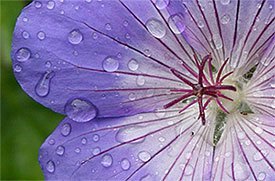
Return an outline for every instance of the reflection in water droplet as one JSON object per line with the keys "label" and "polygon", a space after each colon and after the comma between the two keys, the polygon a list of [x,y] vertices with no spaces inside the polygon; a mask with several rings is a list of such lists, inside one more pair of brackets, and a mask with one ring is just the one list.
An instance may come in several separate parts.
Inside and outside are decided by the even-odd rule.
{"label": "reflection in water droplet", "polygon": [[62,125],[61,130],[61,134],[64,136],[68,136],[71,132],[71,125],[68,123],[66,123]]}
{"label": "reflection in water droplet", "polygon": [[41,77],[36,86],[35,89],[36,94],[41,97],[44,97],[48,95],[50,91],[50,85],[51,81],[55,74],[53,71],[47,71],[47,73],[46,71],[42,77]]}
{"label": "reflection in water droplet", "polygon": [[149,152],[145,151],[142,151],[138,153],[138,156],[141,161],[146,162],[150,160],[151,158],[151,156]]}
{"label": "reflection in water droplet", "polygon": [[64,146],[60,145],[56,148],[56,154],[60,156],[62,156],[64,154],[65,150]]}
{"label": "reflection in water droplet", "polygon": [[150,19],[146,22],[146,26],[148,30],[154,37],[158,38],[162,38],[164,37],[166,33],[166,29],[162,22],[161,21],[154,18],[151,19]]}
{"label": "reflection in water droplet", "polygon": [[105,23],[105,29],[109,31],[112,30],[111,24],[107,23],[106,25]]}
{"label": "reflection in water droplet", "polygon": [[80,43],[83,39],[83,36],[81,32],[79,31],[81,30],[75,29],[71,31],[68,36],[68,40],[70,43],[75,45]]}
{"label": "reflection in water droplet", "polygon": [[30,57],[31,55],[31,51],[27,48],[23,48],[25,47],[21,48],[16,52],[15,56],[17,60],[17,61],[22,62],[23,62],[27,61]]}
{"label": "reflection in water droplet", "polygon": [[19,65],[15,65],[14,67],[14,71],[18,73],[22,71],[22,67]]}
{"label": "reflection in water droplet", "polygon": [[170,0],[153,0],[153,1],[158,9],[162,9],[166,8],[169,4]]}
{"label": "reflection in water droplet", "polygon": [[55,166],[54,162],[50,160],[50,161],[47,162],[46,167],[46,168],[49,173],[53,173],[55,170]]}
{"label": "reflection in water droplet", "polygon": [[117,70],[118,70],[119,66],[119,63],[117,59],[111,57],[107,57],[103,60],[103,64],[102,65],[104,70],[108,72],[113,72]]}
{"label": "reflection in water droplet", "polygon": [[90,101],[78,98],[67,102],[67,103],[65,106],[65,112],[69,118],[77,122],[86,122],[90,121],[96,117],[97,113],[97,109]]}
{"label": "reflection in water droplet", "polygon": [[139,64],[138,63],[135,59],[131,59],[128,63],[128,68],[133,71],[135,71],[139,68]]}
{"label": "reflection in water droplet", "polygon": [[120,164],[122,169],[124,170],[128,170],[129,169],[131,165],[130,161],[126,158],[124,158],[121,162]]}
{"label": "reflection in water droplet", "polygon": [[175,15],[170,16],[168,20],[169,27],[170,27],[175,34],[179,34],[183,32],[184,31],[186,27],[183,20],[183,15],[179,14],[175,14]]}
{"label": "reflection in water droplet", "polygon": [[112,165],[113,161],[113,159],[111,155],[110,154],[106,154],[102,157],[101,164],[105,167],[110,167]]}
{"label": "reflection in water droplet", "polygon": [[43,31],[39,31],[37,34],[37,38],[40,40],[44,40],[46,36],[44,32]]}

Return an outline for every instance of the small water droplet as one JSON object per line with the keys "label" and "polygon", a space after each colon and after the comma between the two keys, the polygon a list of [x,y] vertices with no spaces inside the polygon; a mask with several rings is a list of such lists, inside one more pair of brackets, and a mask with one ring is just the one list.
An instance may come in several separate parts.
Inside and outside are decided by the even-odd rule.
{"label": "small water droplet", "polygon": [[46,35],[43,31],[39,31],[37,34],[37,38],[40,40],[44,40],[46,36]]}
{"label": "small water droplet", "polygon": [[138,86],[143,86],[145,84],[145,80],[144,76],[138,75],[140,76],[137,76],[136,82]]}
{"label": "small water droplet", "polygon": [[56,154],[60,156],[62,156],[64,154],[65,150],[64,146],[60,145],[56,148]]}
{"label": "small water droplet", "polygon": [[101,163],[105,168],[106,166],[106,168],[111,166],[113,162],[113,159],[111,155],[109,154],[105,154],[102,158]]}
{"label": "small water droplet", "polygon": [[51,139],[47,142],[51,145],[54,145],[55,144],[55,140],[53,139]]}
{"label": "small water droplet", "polygon": [[54,162],[50,160],[50,161],[47,162],[46,167],[46,168],[49,173],[53,173],[55,170],[55,166]]}
{"label": "small water droplet", "polygon": [[97,109],[90,101],[78,98],[67,102],[67,103],[65,106],[65,112],[68,116],[68,117],[74,121],[79,122],[86,122],[90,121],[96,117],[97,113]]}
{"label": "small water droplet", "polygon": [[116,136],[116,140],[121,143],[128,142],[136,138],[137,138],[141,137],[140,139],[130,142],[133,143],[140,143],[144,141],[145,139],[145,137],[142,137],[144,134],[144,127],[140,126],[131,126],[129,127],[120,129],[117,133]]}
{"label": "small water droplet", "polygon": [[85,0],[85,2],[89,3],[93,1],[91,0]]}
{"label": "small water droplet", "polygon": [[138,153],[138,156],[141,161],[146,162],[150,160],[151,158],[151,156],[149,152],[145,151],[142,151]]}
{"label": "small water droplet", "polygon": [[15,56],[17,60],[17,61],[22,62],[23,62],[27,61],[30,57],[31,55],[31,51],[27,48],[23,48],[25,47],[21,48],[16,52]]}
{"label": "small water droplet", "polygon": [[168,22],[169,26],[175,34],[180,34],[184,31],[186,27],[183,20],[183,15],[179,14],[175,14],[175,15],[170,16],[168,20]]}
{"label": "small water droplet", "polygon": [[129,24],[129,23],[126,19],[123,23],[123,26],[127,27]]}
{"label": "small water droplet", "polygon": [[53,71],[48,71],[44,73],[38,82],[35,88],[35,91],[38,96],[43,97],[47,96],[49,94],[50,90],[50,85],[51,81],[55,74]]}
{"label": "small water droplet", "polygon": [[128,97],[130,101],[132,101],[136,99],[136,97],[135,93],[130,93]]}
{"label": "small water droplet", "polygon": [[244,139],[245,137],[245,133],[243,132],[239,132],[238,131],[237,136],[239,139]]}
{"label": "small water droplet", "polygon": [[47,68],[50,68],[52,65],[50,61],[47,61],[45,64],[46,69]]}
{"label": "small water droplet", "polygon": [[119,64],[118,60],[112,57],[107,57],[103,60],[103,64],[102,65],[104,70],[108,72],[113,72],[117,70],[118,70],[119,66]]}
{"label": "small water droplet", "polygon": [[66,123],[62,125],[61,130],[61,134],[64,136],[68,136],[71,132],[71,125],[68,123]]}
{"label": "small water droplet", "polygon": [[22,34],[22,36],[24,39],[28,39],[29,37],[29,33],[27,31],[23,31]]}
{"label": "small water droplet", "polygon": [[94,142],[98,142],[100,138],[99,135],[95,134],[94,136],[93,134],[93,140]]}
{"label": "small water droplet", "polygon": [[128,170],[130,168],[131,164],[129,160],[125,158],[123,159],[122,160],[120,164],[122,169],[124,170]]}
{"label": "small water droplet", "polygon": [[110,23],[106,23],[108,24],[105,24],[105,29],[109,31],[112,30],[112,27]]}
{"label": "small water droplet", "polygon": [[221,19],[221,23],[224,24],[228,24],[230,22],[231,18],[229,14],[226,14],[222,16]]}
{"label": "small water droplet", "polygon": [[165,138],[164,137],[160,137],[157,139],[161,142],[164,142],[165,140]]}
{"label": "small water droplet", "polygon": [[35,1],[35,7],[38,9],[42,7],[42,3],[38,1]]}
{"label": "small water droplet", "polygon": [[93,35],[92,36],[95,41],[98,37],[98,34],[95,32],[91,34]]}
{"label": "small water droplet", "polygon": [[76,152],[74,153],[80,153],[81,151],[82,150],[78,147],[77,148],[76,147],[74,151]]}
{"label": "small water droplet", "polygon": [[84,146],[87,142],[87,139],[86,138],[82,138],[81,141],[81,142]]}
{"label": "small water droplet", "polygon": [[97,147],[95,148],[94,148],[92,152],[94,156],[95,155],[98,155],[101,151],[102,150],[98,147]]}
{"label": "small water droplet", "polygon": [[224,5],[228,5],[229,4],[231,0],[221,0],[221,4]]}
{"label": "small water droplet", "polygon": [[152,56],[151,55],[151,51],[149,49],[145,49],[144,52],[144,54],[148,57]]}
{"label": "small water droplet", "polygon": [[26,17],[24,17],[23,20],[24,22],[28,22],[28,18]]}
{"label": "small water droplet", "polygon": [[253,157],[254,161],[259,161],[263,159],[263,155],[265,158],[267,156],[269,152],[266,150],[261,150],[261,152],[257,151],[254,153]]}
{"label": "small water droplet", "polygon": [[204,24],[202,20],[199,20],[197,23],[197,24],[199,28],[203,28],[204,26]]}
{"label": "small water droplet", "polygon": [[150,19],[146,22],[146,26],[148,30],[154,37],[158,38],[162,38],[164,37],[166,33],[166,29],[162,22],[161,21],[154,18],[151,19]]}
{"label": "small water droplet", "polygon": [[139,68],[139,64],[138,63],[135,59],[131,59],[128,63],[128,68],[133,71],[135,71]]}
{"label": "small water droplet", "polygon": [[18,73],[22,71],[22,67],[19,65],[15,65],[14,67],[14,71]]}
{"label": "small water droplet", "polygon": [[72,44],[76,45],[80,43],[83,39],[83,36],[81,32],[79,31],[81,30],[75,29],[71,31],[68,36],[68,41]]}
{"label": "small water droplet", "polygon": [[47,6],[47,8],[51,10],[52,9],[55,7],[55,2],[53,1],[48,1]]}
{"label": "small water droplet", "polygon": [[157,8],[161,10],[162,9],[166,8],[169,4],[170,0],[153,0],[153,1]]}
{"label": "small water droplet", "polygon": [[262,134],[263,133],[263,129],[259,127],[257,127],[254,129],[257,134]]}
{"label": "small water droplet", "polygon": [[264,172],[260,172],[257,176],[258,180],[261,181],[265,180],[266,176],[266,173]]}

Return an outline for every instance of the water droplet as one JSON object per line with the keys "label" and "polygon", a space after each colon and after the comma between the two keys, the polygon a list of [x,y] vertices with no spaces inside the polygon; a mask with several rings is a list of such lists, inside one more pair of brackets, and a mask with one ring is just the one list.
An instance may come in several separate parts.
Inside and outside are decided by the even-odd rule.
{"label": "water droplet", "polygon": [[221,0],[221,4],[224,5],[228,5],[229,4],[231,0]]}
{"label": "water droplet", "polygon": [[137,76],[136,82],[138,86],[143,86],[145,84],[145,80],[144,76],[138,75],[140,76]]}
{"label": "water droplet", "polygon": [[245,180],[249,177],[250,173],[247,168],[247,166],[242,163],[237,163],[239,162],[236,163],[232,166],[234,167],[234,171],[235,179],[237,180]]}
{"label": "water droplet", "polygon": [[153,0],[153,1],[158,9],[163,9],[167,7],[170,1],[171,0]]}
{"label": "water droplet", "polygon": [[261,181],[265,180],[266,176],[266,173],[264,172],[260,172],[257,177],[259,181]]}
{"label": "water droplet", "polygon": [[42,6],[41,2],[37,1],[35,1],[35,7],[38,9],[42,7]]}
{"label": "water droplet", "polygon": [[87,122],[95,118],[97,114],[97,109],[92,103],[87,100],[86,100],[78,98],[67,102],[66,106],[65,107],[65,112],[68,116],[71,119],[77,122]]}
{"label": "water droplet", "polygon": [[55,140],[53,139],[51,139],[47,142],[51,145],[54,145],[55,144]]}
{"label": "water droplet", "polygon": [[21,48],[16,52],[15,56],[17,60],[17,61],[21,62],[25,62],[26,61],[30,58],[31,54],[30,50],[27,48]]}
{"label": "water droplet", "polygon": [[151,156],[149,152],[145,151],[142,151],[138,153],[138,156],[141,161],[146,162],[150,160],[151,158]]}
{"label": "water droplet", "polygon": [[47,6],[47,8],[51,10],[52,9],[55,7],[55,2],[53,1],[48,1]]}
{"label": "water droplet", "polygon": [[135,71],[139,68],[139,64],[138,63],[135,59],[131,59],[128,63],[128,68],[133,71]]}
{"label": "water droplet", "polygon": [[56,154],[60,156],[62,156],[64,154],[65,150],[64,146],[60,145],[56,148]]}
{"label": "water droplet", "polygon": [[168,20],[168,22],[169,26],[175,34],[180,34],[184,31],[186,27],[183,20],[183,15],[179,14],[175,14],[175,15],[170,16]]}
{"label": "water droplet", "polygon": [[22,67],[19,65],[15,65],[14,67],[14,71],[18,73],[22,71]]}
{"label": "water droplet", "polygon": [[94,136],[93,134],[93,140],[94,142],[98,142],[100,138],[99,135],[95,134]]}
{"label": "water droplet", "polygon": [[86,138],[82,138],[81,141],[81,142],[84,146],[87,142],[87,139]]}
{"label": "water droplet", "polygon": [[106,154],[102,157],[101,164],[105,167],[110,167],[112,165],[113,161],[113,159],[111,155],[110,154]]}
{"label": "water droplet", "polygon": [[131,37],[129,33],[126,33],[125,36],[126,39],[130,39]]}
{"label": "water droplet", "polygon": [[124,170],[128,170],[130,168],[131,164],[128,159],[124,158],[124,160],[123,158],[120,164],[122,169]]}
{"label": "water droplet", "polygon": [[262,134],[263,133],[263,129],[259,127],[257,127],[256,126],[255,131],[257,134]]}
{"label": "water droplet", "polygon": [[128,97],[130,101],[132,101],[136,99],[136,97],[135,93],[130,93]]}
{"label": "water droplet", "polygon": [[42,77],[41,77],[36,86],[35,89],[36,94],[41,97],[44,97],[48,95],[50,90],[50,83],[52,78],[54,77],[55,73],[51,71],[47,71],[47,73],[46,71]]}
{"label": "water droplet", "polygon": [[149,49],[145,49],[144,52],[144,54],[148,57],[152,56],[151,55],[151,51]]}
{"label": "water droplet", "polygon": [[83,36],[81,32],[79,31],[81,30],[75,29],[71,31],[68,36],[68,41],[72,44],[76,45],[80,43],[83,39]]}
{"label": "water droplet", "polygon": [[106,25],[105,23],[105,29],[109,31],[112,30],[111,24],[107,23]]}
{"label": "water droplet", "polygon": [[47,162],[46,167],[46,168],[49,173],[53,173],[55,170],[55,166],[54,162],[50,160],[50,161]]}
{"label": "water droplet", "polygon": [[261,152],[256,151],[253,156],[254,161],[259,161],[263,159],[263,155],[265,158],[268,154],[268,151],[266,150],[261,150]]}
{"label": "water droplet", "polygon": [[44,32],[43,31],[39,31],[37,34],[37,38],[40,40],[44,40],[46,36]]}
{"label": "water droplet", "polygon": [[203,28],[204,26],[204,24],[202,20],[199,20],[197,23],[197,24],[199,28]]}
{"label": "water droplet", "polygon": [[245,137],[245,133],[243,132],[239,132],[238,131],[237,136],[239,139],[244,139]]}
{"label": "water droplet", "polygon": [[24,17],[23,20],[24,22],[28,22],[28,18],[26,17]]}
{"label": "water droplet", "polygon": [[98,34],[95,32],[91,34],[93,35],[92,36],[95,41],[98,37]]}
{"label": "water droplet", "polygon": [[94,156],[95,155],[98,155],[101,151],[102,150],[98,147],[97,147],[95,148],[94,148],[92,152]]}
{"label": "water droplet", "polygon": [[82,150],[78,147],[77,148],[76,147],[74,151],[76,152],[74,153],[80,153],[81,151]]}
{"label": "water droplet", "polygon": [[164,137],[160,137],[157,139],[161,142],[164,142],[165,140],[165,138]]}
{"label": "water droplet", "polygon": [[24,39],[28,39],[29,37],[29,33],[25,31],[22,32],[22,36]]}
{"label": "water droplet", "polygon": [[180,167],[181,170],[184,170],[185,169],[184,175],[186,175],[187,176],[192,174],[194,169],[190,164],[185,165],[187,164],[181,164]]}
{"label": "water droplet", "polygon": [[116,136],[116,140],[121,143],[128,142],[134,139],[141,137],[141,138],[130,143],[140,143],[144,141],[145,137],[143,137],[144,133],[144,127],[140,126],[131,126],[129,127],[120,129],[117,133]]}
{"label": "water droplet", "polygon": [[154,37],[158,38],[162,38],[164,37],[166,33],[166,29],[162,22],[159,20],[153,18],[151,19],[150,19],[146,22],[146,26],[148,30]]}
{"label": "water droplet", "polygon": [[52,62],[48,61],[45,63],[45,67],[48,68],[50,68],[52,64],[50,63]]}
{"label": "water droplet", "polygon": [[117,70],[118,70],[119,66],[119,63],[117,59],[110,57],[106,57],[103,61],[103,65],[102,65],[104,70],[108,72],[113,72]]}
{"label": "water droplet", "polygon": [[71,125],[68,123],[66,123],[62,125],[61,130],[61,134],[64,136],[68,136],[71,132]]}
{"label": "water droplet", "polygon": [[221,23],[224,24],[228,24],[230,21],[231,20],[230,15],[226,14],[222,16],[221,19]]}
{"label": "water droplet", "polygon": [[123,26],[127,27],[129,24],[127,20],[126,19],[123,23]]}

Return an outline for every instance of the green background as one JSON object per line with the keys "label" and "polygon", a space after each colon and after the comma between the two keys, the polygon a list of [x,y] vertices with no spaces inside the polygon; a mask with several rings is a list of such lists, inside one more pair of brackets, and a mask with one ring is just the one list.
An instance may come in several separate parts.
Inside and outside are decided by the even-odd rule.
{"label": "green background", "polygon": [[0,26],[1,40],[1,176],[1,180],[32,180],[43,179],[43,175],[38,162],[38,152],[39,148],[48,135],[52,132],[62,118],[62,116],[49,110],[33,100],[22,90],[16,81],[12,71],[12,67],[10,57],[10,50],[13,30],[17,17],[20,13],[23,7],[27,5],[28,1],[0,0],[1,4],[1,28]]}

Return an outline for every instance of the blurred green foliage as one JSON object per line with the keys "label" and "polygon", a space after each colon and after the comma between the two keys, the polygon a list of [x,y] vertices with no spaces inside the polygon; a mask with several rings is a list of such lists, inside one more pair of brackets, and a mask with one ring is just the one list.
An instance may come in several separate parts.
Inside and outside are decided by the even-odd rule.
{"label": "blurred green foliage", "polygon": [[10,0],[6,1],[1,0],[0,4],[1,10],[1,25],[0,29],[1,37],[1,175],[0,180],[40,180],[44,178],[38,162],[38,152],[39,148],[48,135],[52,132],[62,118],[62,116],[49,110],[33,100],[25,94],[16,81],[13,74],[10,56],[10,50],[13,30],[17,17],[20,13],[23,7],[27,5],[28,2],[24,1],[18,1]]}

